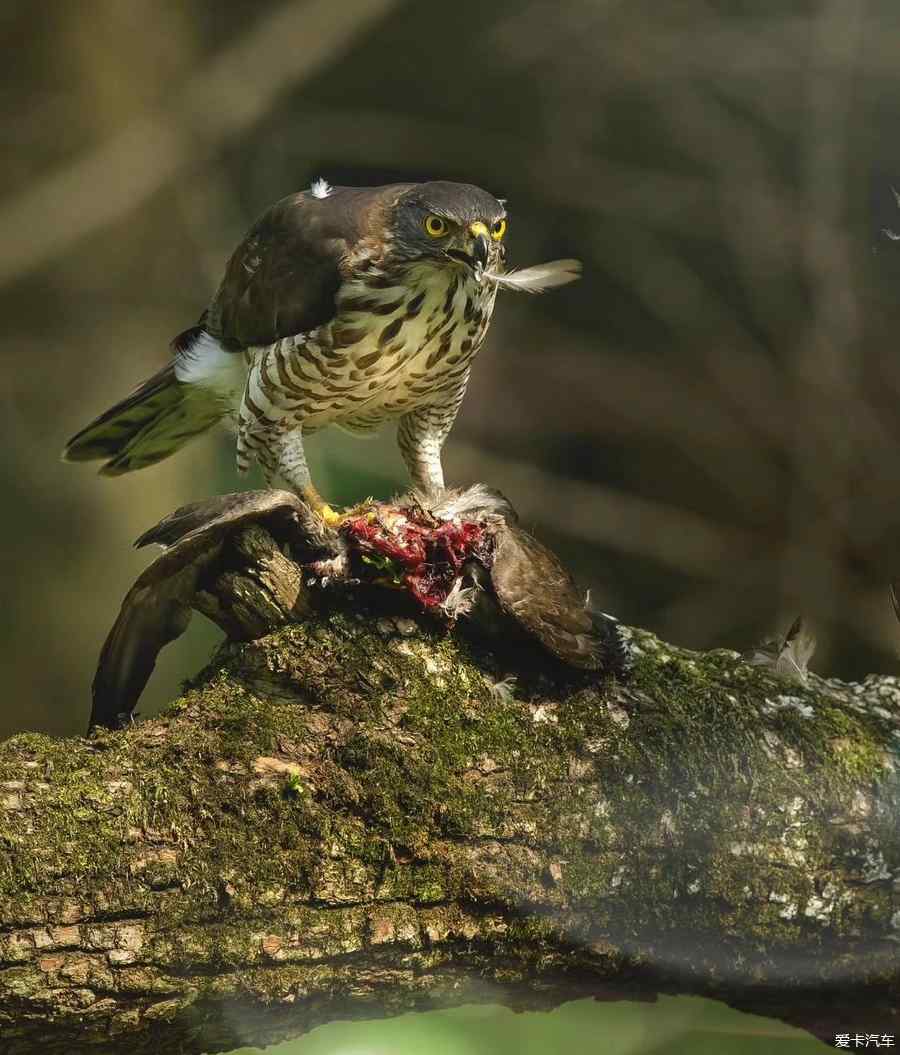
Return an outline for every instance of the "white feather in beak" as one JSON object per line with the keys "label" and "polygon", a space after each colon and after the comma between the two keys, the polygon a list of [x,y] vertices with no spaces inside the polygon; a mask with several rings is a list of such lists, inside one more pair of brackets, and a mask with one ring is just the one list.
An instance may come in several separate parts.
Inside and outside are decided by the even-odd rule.
{"label": "white feather in beak", "polygon": [[492,282],[500,288],[537,294],[549,289],[567,284],[580,278],[582,269],[581,261],[573,259],[561,259],[522,269],[514,269],[506,272],[486,271],[482,274],[485,280]]}

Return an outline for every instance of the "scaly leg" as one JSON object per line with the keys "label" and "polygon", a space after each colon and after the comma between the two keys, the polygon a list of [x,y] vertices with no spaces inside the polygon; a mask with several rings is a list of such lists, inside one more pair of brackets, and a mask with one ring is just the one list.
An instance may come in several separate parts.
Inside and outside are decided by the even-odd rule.
{"label": "scaly leg", "polygon": [[444,401],[439,404],[422,406],[402,416],[398,430],[398,444],[414,486],[429,495],[434,495],[444,491],[445,487],[441,458],[441,451],[445,440],[451,429],[464,395],[467,377],[463,377],[461,384],[454,390],[445,394]]}
{"label": "scaly leg", "polygon": [[322,497],[312,482],[304,451],[302,429],[298,427],[292,431],[273,435],[267,444],[261,447],[258,455],[267,484],[272,487],[278,479],[296,493],[330,526],[335,526],[342,519]]}

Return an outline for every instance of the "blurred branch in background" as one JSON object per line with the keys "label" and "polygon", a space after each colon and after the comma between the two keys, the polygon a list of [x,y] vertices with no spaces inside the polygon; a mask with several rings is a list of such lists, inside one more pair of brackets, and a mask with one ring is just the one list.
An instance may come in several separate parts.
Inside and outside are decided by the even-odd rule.
{"label": "blurred branch in background", "polygon": [[[6,234],[0,246],[0,282],[18,278],[52,260],[83,236],[124,216],[165,184],[205,165],[219,143],[248,129],[268,112],[281,93],[315,76],[325,66],[337,60],[375,21],[397,6],[400,0],[311,0],[301,4],[290,2],[277,7],[222,54],[210,60],[175,93],[167,110],[140,116],[96,150],[50,174],[0,206],[0,227]],[[43,225],[35,227],[38,215]]]}

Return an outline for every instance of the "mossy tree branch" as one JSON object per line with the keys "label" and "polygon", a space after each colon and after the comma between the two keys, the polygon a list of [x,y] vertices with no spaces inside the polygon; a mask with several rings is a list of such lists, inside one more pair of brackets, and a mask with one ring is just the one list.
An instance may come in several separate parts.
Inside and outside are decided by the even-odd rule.
{"label": "mossy tree branch", "polygon": [[[812,679],[809,687],[789,687],[727,652],[690,654],[636,633],[637,666],[626,684],[562,671],[539,656],[504,657],[423,624],[382,617],[347,600],[251,642],[225,644],[210,668],[161,717],[83,741],[21,735],[0,746],[0,1047],[4,1052],[123,1051],[213,1051],[289,1037],[326,1021],[485,1000],[538,1009],[580,996],[646,998],[660,992],[704,994],[829,1035],[839,1030],[897,1031],[900,1002],[899,683],[887,677],[852,686]],[[497,679],[516,673],[511,691],[497,691]],[[255,586],[240,585],[250,609]]]}

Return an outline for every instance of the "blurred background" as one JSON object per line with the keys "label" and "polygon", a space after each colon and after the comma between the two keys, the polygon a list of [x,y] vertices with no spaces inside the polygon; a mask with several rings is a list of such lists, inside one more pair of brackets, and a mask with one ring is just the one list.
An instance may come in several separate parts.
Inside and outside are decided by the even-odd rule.
{"label": "blurred background", "polygon": [[[528,525],[558,550],[601,607],[685,646],[746,648],[802,611],[816,625],[820,644],[813,668],[845,677],[898,669],[898,634],[885,586],[900,570],[900,308],[899,6],[895,0],[491,0],[81,0],[2,0],[5,75],[0,107],[5,147],[0,176],[0,283],[4,592],[0,736],[25,728],[70,735],[84,729],[96,654],[124,593],[149,558],[130,541],[180,503],[259,483],[235,476],[231,439],[211,434],[165,464],[113,481],[58,460],[65,439],[166,360],[168,341],[201,313],[237,240],[268,204],[321,176],[338,185],[440,177],[477,183],[509,201],[511,259],[523,265],[573,255],[585,260],[584,281],[539,299],[503,295],[445,457],[450,482],[485,481],[507,493]],[[311,440],[314,476],[337,502],[403,488],[402,465],[389,431],[370,443],[329,431]],[[149,714],[203,663],[218,635],[198,619],[187,637],[167,653],[141,709]]]}

